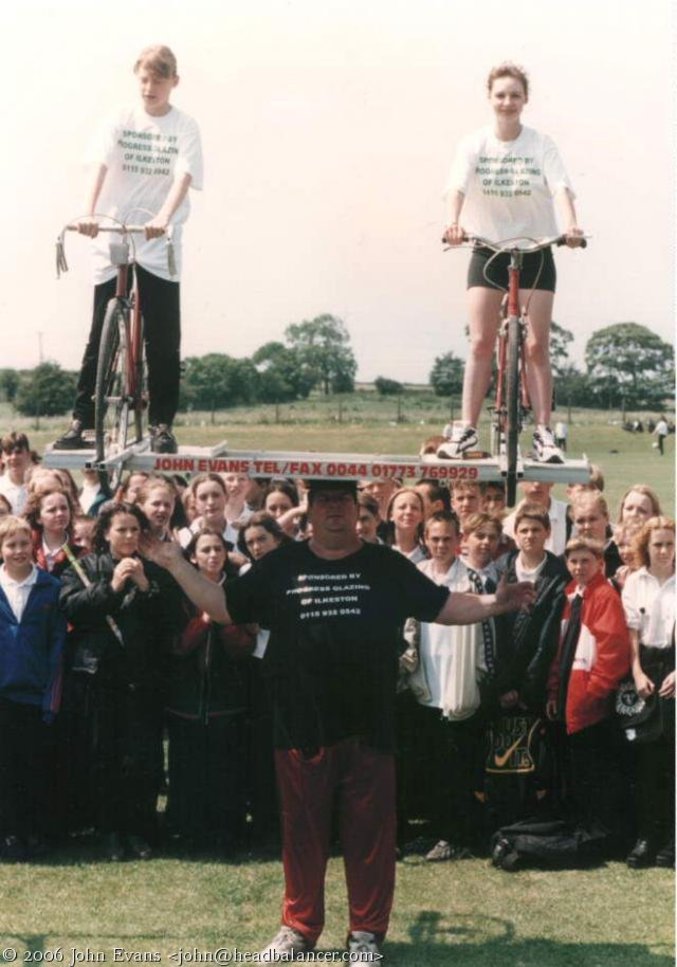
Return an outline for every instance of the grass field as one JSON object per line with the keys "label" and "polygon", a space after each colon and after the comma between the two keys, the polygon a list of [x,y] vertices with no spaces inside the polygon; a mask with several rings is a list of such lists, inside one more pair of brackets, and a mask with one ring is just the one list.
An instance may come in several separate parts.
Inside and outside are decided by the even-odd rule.
{"label": "grass field", "polygon": [[[394,917],[386,948],[387,962],[402,967],[570,967],[667,967],[674,963],[674,877],[666,870],[632,872],[619,862],[589,871],[503,873],[489,868],[484,860],[470,860],[433,866],[409,859],[400,865]],[[99,862],[83,846],[39,864],[0,867],[0,960],[11,962],[5,948],[16,949],[19,963],[71,962],[73,946],[92,962],[115,963],[113,947],[123,947],[129,961],[153,958],[182,967],[176,952],[199,950],[203,960],[219,948],[260,949],[277,929],[283,877],[279,862],[190,862],[171,858],[113,866]],[[176,423],[180,443],[207,444],[227,439],[234,448],[291,449],[399,453],[415,453],[422,438],[436,432],[450,414],[434,398],[404,399],[398,424],[397,400],[378,401],[371,394],[342,401],[315,401],[294,407],[238,409],[218,414],[213,425],[209,414],[194,414]],[[674,436],[668,439],[666,457],[660,458],[648,434],[631,435],[608,421],[621,415],[574,410],[570,432],[570,454],[585,453],[605,470],[607,495],[614,514],[621,494],[634,482],[649,482],[658,492],[669,513],[674,505]],[[340,950],[345,938],[345,891],[340,860],[329,861],[326,929],[319,948]],[[38,451],[58,434],[64,420],[42,420],[39,431],[0,406],[0,426],[25,428]]]}
{"label": "grass field", "polygon": [[[673,878],[669,871],[652,870],[633,873],[617,862],[596,870],[555,872],[527,871],[509,874],[490,869],[484,860],[466,860],[434,866],[416,860],[400,863],[394,915],[386,947],[387,963],[404,967],[558,967],[669,967],[673,962]],[[281,866],[275,862],[212,863],[161,859],[113,866],[97,862],[73,862],[72,857],[40,866],[0,867],[0,945],[17,949],[19,962],[48,962],[49,952],[61,948],[65,965],[72,961],[71,949],[103,953],[106,963],[115,963],[113,948],[122,946],[128,954],[156,953],[164,964],[180,966],[178,950],[212,952],[224,947],[253,952],[263,947],[277,929],[282,886]],[[330,860],[327,883],[327,927],[318,945],[321,950],[341,950],[347,929],[345,892],[340,859]]]}

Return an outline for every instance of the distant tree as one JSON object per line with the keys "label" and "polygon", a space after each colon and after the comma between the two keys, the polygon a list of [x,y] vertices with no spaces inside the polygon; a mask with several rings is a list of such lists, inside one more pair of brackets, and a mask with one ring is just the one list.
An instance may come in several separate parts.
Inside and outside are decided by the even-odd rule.
{"label": "distant tree", "polygon": [[9,368],[4,368],[0,370],[0,393],[8,403],[13,403],[17,393],[20,381],[20,375],[17,370]]}
{"label": "distant tree", "polygon": [[315,373],[305,365],[298,351],[288,347],[278,341],[272,341],[265,344],[254,353],[252,360],[260,375],[259,386],[260,399],[264,402],[284,402],[307,397],[316,381]]}
{"label": "distant tree", "polygon": [[28,416],[42,416],[61,415],[71,408],[75,393],[77,377],[75,373],[64,371],[56,362],[44,362],[32,370],[20,373],[15,399],[16,409],[22,414]]}
{"label": "distant tree", "polygon": [[567,405],[595,408],[599,406],[599,401],[595,394],[590,380],[586,373],[582,372],[573,364],[569,363],[557,374],[555,382],[555,393],[558,406]]}
{"label": "distant tree", "polygon": [[436,358],[429,376],[429,382],[436,396],[450,396],[462,392],[464,365],[464,361],[454,356],[453,352],[448,352]]}
{"label": "distant tree", "polygon": [[378,394],[382,396],[389,395],[400,395],[404,390],[403,384],[393,379],[379,376],[374,381],[374,385]]}
{"label": "distant tree", "polygon": [[646,327],[632,322],[626,322],[612,325],[595,331],[586,345],[585,358],[588,376],[599,406],[618,407],[624,405],[634,409],[659,407],[665,399],[673,395],[674,369],[674,351],[672,346]]}
{"label": "distant tree", "polygon": [[212,353],[201,357],[192,357],[185,360],[185,373],[182,383],[182,403],[193,408],[213,411],[233,406],[254,402],[258,399],[260,375],[249,358],[237,359],[225,354]]}
{"label": "distant tree", "polygon": [[550,357],[553,374],[557,376],[561,375],[566,369],[569,364],[569,345],[574,341],[574,336],[570,331],[553,321],[550,328]]}
{"label": "distant tree", "polygon": [[324,314],[313,319],[289,325],[285,331],[285,336],[290,348],[297,353],[304,371],[313,375],[313,385],[320,384],[325,395],[331,392],[349,392],[353,390],[357,364],[350,343],[350,337],[344,322],[335,316]]}

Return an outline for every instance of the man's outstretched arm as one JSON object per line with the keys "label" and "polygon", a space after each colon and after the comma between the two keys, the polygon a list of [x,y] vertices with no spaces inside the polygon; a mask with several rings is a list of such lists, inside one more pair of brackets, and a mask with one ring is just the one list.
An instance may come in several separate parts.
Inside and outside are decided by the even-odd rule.
{"label": "man's outstretched arm", "polygon": [[213,620],[222,624],[231,624],[232,620],[227,610],[224,588],[220,585],[210,581],[201,575],[198,570],[188,563],[183,556],[180,546],[174,542],[163,542],[144,537],[141,550],[143,555],[169,572],[190,600],[201,610],[207,613]]}
{"label": "man's outstretched arm", "polygon": [[535,599],[535,590],[530,582],[509,583],[502,577],[495,594],[487,595],[458,592],[451,592],[436,618],[435,623],[453,625],[473,624],[506,612],[528,609]]}

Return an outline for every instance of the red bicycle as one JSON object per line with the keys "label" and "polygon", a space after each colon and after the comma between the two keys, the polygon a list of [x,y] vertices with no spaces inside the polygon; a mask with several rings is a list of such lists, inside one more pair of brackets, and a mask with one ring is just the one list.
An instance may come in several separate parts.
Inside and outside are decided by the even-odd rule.
{"label": "red bicycle", "polygon": [[[567,244],[567,236],[563,234],[539,240],[516,238],[495,242],[479,236],[466,236],[465,241],[471,244],[486,247],[498,255],[507,253],[510,258],[508,269],[508,287],[501,307],[497,346],[497,365],[495,399],[492,409],[491,442],[492,456],[505,457],[504,475],[506,482],[506,495],[508,507],[515,503],[519,473],[519,437],[531,407],[526,376],[526,364],[524,350],[528,324],[528,298],[524,308],[519,305],[520,274],[525,254],[543,251],[553,245],[561,246]],[[485,277],[493,259],[489,258],[484,269]],[[582,236],[579,247],[584,248],[588,245]],[[526,241],[531,244],[517,246]]]}
{"label": "red bicycle", "polygon": [[[117,269],[116,291],[106,308],[99,349],[94,398],[94,433],[95,465],[103,484],[115,489],[123,472],[124,457],[131,447],[142,443],[144,436],[144,415],[147,408],[147,375],[144,349],[143,326],[135,268],[134,234],[144,234],[144,226],[123,224],[107,216],[96,216],[114,221],[115,225],[98,225],[98,231],[114,233],[120,237],[109,244],[110,261]],[[65,233],[78,230],[78,224],[67,224],[57,238],[57,277],[69,269],[65,257]],[[172,242],[168,234],[168,261],[170,273],[174,274]]]}

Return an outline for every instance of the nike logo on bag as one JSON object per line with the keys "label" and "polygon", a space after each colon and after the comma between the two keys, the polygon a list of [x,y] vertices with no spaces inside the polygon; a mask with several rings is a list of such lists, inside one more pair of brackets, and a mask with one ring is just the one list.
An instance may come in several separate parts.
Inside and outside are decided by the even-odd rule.
{"label": "nike logo on bag", "polygon": [[511,756],[525,739],[528,733],[523,732],[508,748],[502,755],[494,754],[494,760],[495,764],[498,768],[502,768],[507,763]]}

